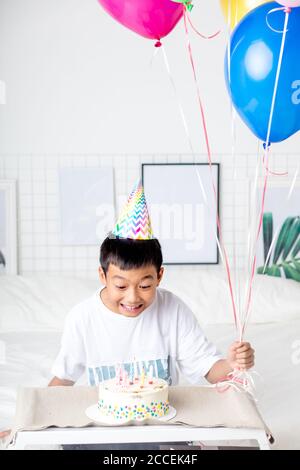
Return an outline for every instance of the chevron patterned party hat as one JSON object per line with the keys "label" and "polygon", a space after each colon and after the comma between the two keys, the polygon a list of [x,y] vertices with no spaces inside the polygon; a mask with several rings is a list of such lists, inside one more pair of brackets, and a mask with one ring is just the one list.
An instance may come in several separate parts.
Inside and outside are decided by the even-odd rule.
{"label": "chevron patterned party hat", "polygon": [[151,223],[148,210],[143,187],[141,181],[138,180],[129,196],[128,200],[112,232],[113,235],[120,238],[127,238],[137,240],[148,240],[154,238],[151,226]]}

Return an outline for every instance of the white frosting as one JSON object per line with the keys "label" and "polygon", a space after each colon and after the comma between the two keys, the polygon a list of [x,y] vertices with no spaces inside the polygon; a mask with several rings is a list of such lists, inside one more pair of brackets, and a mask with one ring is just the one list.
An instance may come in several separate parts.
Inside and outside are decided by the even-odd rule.
{"label": "white frosting", "polygon": [[108,380],[103,382],[99,385],[99,408],[102,413],[113,416],[117,419],[121,419],[122,417],[136,419],[142,419],[152,417],[159,417],[165,415],[168,411],[169,407],[168,398],[168,383],[162,379],[154,378],[150,384],[147,378],[142,386],[140,379],[132,383],[128,383],[124,385],[115,379]]}

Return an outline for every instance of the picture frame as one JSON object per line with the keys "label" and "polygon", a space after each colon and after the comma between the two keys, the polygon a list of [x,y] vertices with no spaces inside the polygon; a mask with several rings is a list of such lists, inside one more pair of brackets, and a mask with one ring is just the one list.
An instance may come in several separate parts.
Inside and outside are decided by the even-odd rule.
{"label": "picture frame", "polygon": [[215,163],[211,165],[204,163],[161,163],[157,164],[145,163],[142,167],[142,179],[155,237],[159,239],[162,247],[164,261],[164,265],[206,265],[219,263],[219,255],[217,243],[218,230],[216,213],[219,214],[220,164]]}
{"label": "picture frame", "polygon": [[[284,177],[270,177],[266,192],[261,232],[259,238],[257,257],[257,273],[272,276],[285,278],[300,282],[300,180]],[[258,184],[257,209],[257,214],[261,205],[261,197],[263,185],[263,181],[261,179]]]}
{"label": "picture frame", "polygon": [[0,275],[17,275],[17,240],[16,195],[16,180],[0,180]]}

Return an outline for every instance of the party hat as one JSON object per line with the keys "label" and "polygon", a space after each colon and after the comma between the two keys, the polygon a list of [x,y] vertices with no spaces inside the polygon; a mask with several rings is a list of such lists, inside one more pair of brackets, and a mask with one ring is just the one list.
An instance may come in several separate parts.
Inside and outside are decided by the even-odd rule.
{"label": "party hat", "polygon": [[120,238],[127,238],[137,240],[148,240],[154,238],[153,234],[148,210],[144,192],[144,189],[140,180],[138,180],[129,196],[128,200],[112,232],[113,235]]}

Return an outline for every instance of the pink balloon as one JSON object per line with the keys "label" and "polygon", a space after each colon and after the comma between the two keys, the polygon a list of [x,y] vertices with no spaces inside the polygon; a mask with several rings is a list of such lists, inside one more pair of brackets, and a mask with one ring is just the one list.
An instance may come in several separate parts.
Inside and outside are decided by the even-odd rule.
{"label": "pink balloon", "polygon": [[99,4],[115,19],[126,27],[146,38],[159,40],[167,35],[171,32],[183,15],[183,3],[176,3],[171,0],[98,0]]}
{"label": "pink balloon", "polygon": [[289,7],[299,7],[300,5],[300,0],[276,0],[277,2],[278,3],[284,6]]}

